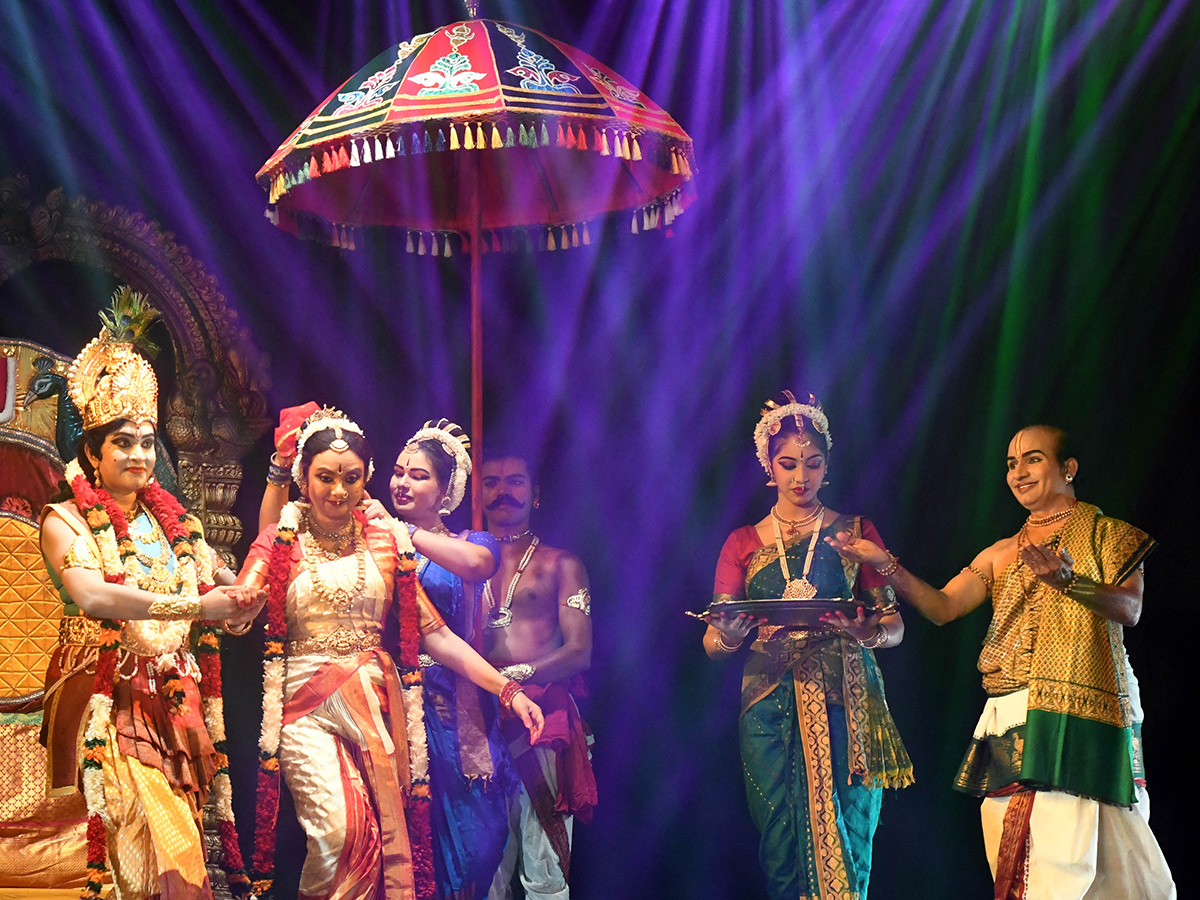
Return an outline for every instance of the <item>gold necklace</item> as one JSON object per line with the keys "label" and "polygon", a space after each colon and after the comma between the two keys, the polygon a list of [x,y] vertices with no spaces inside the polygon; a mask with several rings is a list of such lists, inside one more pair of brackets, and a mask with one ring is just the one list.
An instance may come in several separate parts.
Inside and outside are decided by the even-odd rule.
{"label": "gold necklace", "polygon": [[[519,580],[527,567],[539,543],[539,539],[535,534],[530,544],[523,555],[518,565],[517,570],[507,590],[504,602],[496,611],[488,623],[489,627],[496,628],[503,628],[511,624],[513,617],[511,606]],[[495,602],[491,586],[491,578],[484,584],[485,604],[489,607]]]}
{"label": "gold necklace", "polygon": [[[149,536],[139,535],[132,541],[136,558],[147,570],[138,580],[141,589],[157,593],[174,593],[181,583],[182,575],[177,565],[173,572],[169,565],[169,558],[175,556],[156,517],[139,504],[134,513],[128,520],[131,532],[133,522],[144,513],[150,524]],[[159,547],[159,553],[152,558],[138,548],[139,542]]]}
{"label": "gold necklace", "polygon": [[352,590],[340,586],[331,589],[322,579],[319,569],[323,563],[313,551],[314,540],[302,541],[305,561],[309,570],[315,593],[340,615],[348,612],[355,599],[365,596],[366,582],[366,551],[365,542],[362,538],[361,529],[356,520],[351,520],[354,526],[350,543],[355,553],[357,572],[356,582]]}
{"label": "gold necklace", "polygon": [[791,537],[798,533],[801,528],[814,522],[818,517],[822,515],[824,508],[822,504],[818,503],[818,508],[810,515],[801,519],[795,520],[790,520],[785,518],[779,514],[774,505],[770,510],[772,517],[781,524],[787,526],[788,530],[788,536]]}
{"label": "gold necklace", "polygon": [[315,540],[322,543],[331,543],[335,546],[331,549],[319,548],[325,559],[331,561],[341,558],[346,550],[351,544],[354,537],[355,520],[352,516],[350,520],[344,527],[331,530],[324,530],[313,522],[311,516],[305,513],[304,527]]}

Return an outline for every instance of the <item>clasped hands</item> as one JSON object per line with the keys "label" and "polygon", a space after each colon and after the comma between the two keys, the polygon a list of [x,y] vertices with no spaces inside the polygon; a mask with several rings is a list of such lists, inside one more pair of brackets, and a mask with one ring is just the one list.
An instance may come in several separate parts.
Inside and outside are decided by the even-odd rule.
{"label": "clasped hands", "polygon": [[235,628],[253,621],[267,600],[267,591],[248,585],[235,585],[215,586],[203,596],[205,617],[214,620],[224,620],[227,625]]}

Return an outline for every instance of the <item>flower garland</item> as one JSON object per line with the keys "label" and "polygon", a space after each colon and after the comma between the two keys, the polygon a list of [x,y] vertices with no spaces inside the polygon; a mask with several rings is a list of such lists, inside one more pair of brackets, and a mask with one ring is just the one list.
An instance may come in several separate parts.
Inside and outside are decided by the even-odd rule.
{"label": "flower garland", "polygon": [[411,791],[407,808],[407,819],[413,863],[415,889],[418,900],[431,900],[437,893],[432,848],[431,803],[432,799],[428,769],[428,751],[423,698],[423,671],[419,662],[420,636],[417,597],[417,556],[406,528],[392,529],[398,563],[394,586],[394,602],[399,622],[399,645],[396,659],[405,698],[404,703],[410,750]]}
{"label": "flower garland", "polygon": [[[84,793],[88,811],[87,840],[87,880],[80,898],[99,900],[107,863],[106,808],[103,783],[103,763],[112,716],[113,694],[122,624],[119,620],[101,620],[100,646],[84,744]],[[203,622],[198,649],[201,693],[205,722],[216,751],[218,768],[212,787],[225,868],[231,891],[238,898],[249,894],[249,880],[245,874],[233,818],[224,731],[218,628],[214,622]],[[141,572],[126,516],[106,491],[93,488],[76,460],[65,469],[77,505],[90,528],[99,550],[105,581],[116,584],[137,583]],[[137,495],[161,526],[175,554],[185,595],[199,596],[211,589],[214,581],[208,553],[195,553],[203,538],[199,523],[159,484],[151,483]],[[163,693],[168,702],[182,703],[180,672],[176,661],[161,660],[167,670]]]}
{"label": "flower garland", "polygon": [[[258,810],[252,862],[252,888],[259,898],[271,897],[275,874],[276,829],[279,806],[280,782],[279,744],[282,726],[286,638],[286,600],[292,562],[292,552],[300,529],[301,513],[294,501],[282,509],[266,572],[268,589],[266,636],[264,652],[263,715],[259,741]],[[404,529],[392,531],[397,568],[394,583],[394,603],[400,626],[399,650],[394,655],[403,685],[412,788],[406,807],[417,900],[431,900],[436,895],[431,833],[431,797],[428,772],[428,757],[422,695],[423,677],[418,658],[420,638],[416,594],[416,554]]]}

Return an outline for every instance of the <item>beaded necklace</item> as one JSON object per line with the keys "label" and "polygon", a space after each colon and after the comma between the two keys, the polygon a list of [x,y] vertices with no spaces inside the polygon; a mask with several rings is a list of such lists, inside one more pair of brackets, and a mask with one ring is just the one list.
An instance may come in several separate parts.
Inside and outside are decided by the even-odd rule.
{"label": "beaded necklace", "polygon": [[775,521],[788,527],[788,536],[791,537],[798,533],[801,528],[817,520],[824,510],[823,505],[819,504],[817,510],[808,516],[797,520],[790,520],[785,518],[779,514],[773,505],[770,512]]}
{"label": "beaded necklace", "polygon": [[785,581],[785,587],[781,599],[809,599],[816,596],[818,590],[808,579],[817,541],[823,524],[824,508],[818,514],[809,543],[803,571],[799,579],[792,579],[778,521],[773,519],[772,523],[781,567]]}
{"label": "beaded necklace", "polygon": [[[534,535],[519,563],[515,574],[508,588],[503,604],[497,609],[488,622],[489,628],[503,628],[511,624],[513,617],[511,606],[519,581],[530,561],[539,543],[539,537]],[[485,605],[490,608],[495,602],[490,579],[485,584]]]}

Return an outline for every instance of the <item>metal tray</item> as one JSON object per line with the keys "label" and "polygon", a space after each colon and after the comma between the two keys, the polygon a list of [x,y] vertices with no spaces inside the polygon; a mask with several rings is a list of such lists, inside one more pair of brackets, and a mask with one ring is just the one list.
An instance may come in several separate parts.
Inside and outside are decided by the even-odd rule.
{"label": "metal tray", "polygon": [[811,628],[829,628],[827,624],[821,621],[822,615],[839,611],[851,619],[856,618],[858,606],[864,606],[861,601],[842,599],[811,598],[807,599],[780,599],[738,600],[715,602],[701,613],[689,613],[695,618],[723,613],[731,618],[744,613],[756,618],[766,618],[769,625]]}

